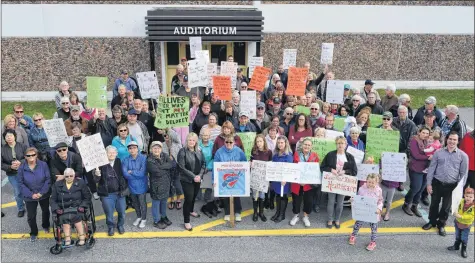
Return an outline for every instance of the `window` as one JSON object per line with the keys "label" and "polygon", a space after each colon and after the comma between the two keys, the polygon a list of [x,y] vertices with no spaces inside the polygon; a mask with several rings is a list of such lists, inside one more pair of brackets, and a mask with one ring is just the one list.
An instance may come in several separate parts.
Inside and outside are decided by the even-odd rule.
{"label": "window", "polygon": [[246,43],[244,42],[235,42],[233,43],[234,47],[234,55],[233,53],[234,58],[234,62],[236,62],[241,66],[245,66],[246,64]]}
{"label": "window", "polygon": [[212,44],[211,47],[211,62],[213,63],[217,63],[218,67],[221,65],[221,61],[227,61],[227,45],[225,44]]}
{"label": "window", "polygon": [[192,58],[191,57],[190,45],[188,44],[186,44],[186,55],[187,61],[194,59]]}
{"label": "window", "polygon": [[168,42],[166,43],[167,47],[167,65],[175,66],[179,64],[180,63],[179,58],[179,46],[178,42]]}

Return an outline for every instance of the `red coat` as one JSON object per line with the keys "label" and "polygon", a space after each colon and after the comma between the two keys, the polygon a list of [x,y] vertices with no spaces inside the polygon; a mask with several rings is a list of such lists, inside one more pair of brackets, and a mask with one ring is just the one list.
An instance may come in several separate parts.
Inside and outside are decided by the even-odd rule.
{"label": "red coat", "polygon": [[469,170],[474,171],[475,171],[475,147],[474,149],[475,140],[471,133],[473,132],[468,132],[463,138],[460,145],[460,149],[468,155],[469,159]]}
{"label": "red coat", "polygon": [[[301,185],[297,183],[291,183],[291,192],[297,195],[299,195]],[[319,158],[317,153],[313,152],[311,152],[307,162],[319,162]],[[300,162],[300,159],[298,151],[297,150],[294,154],[294,157],[293,162],[296,163]],[[311,185],[306,184],[303,188],[304,192],[308,191],[312,189]]]}

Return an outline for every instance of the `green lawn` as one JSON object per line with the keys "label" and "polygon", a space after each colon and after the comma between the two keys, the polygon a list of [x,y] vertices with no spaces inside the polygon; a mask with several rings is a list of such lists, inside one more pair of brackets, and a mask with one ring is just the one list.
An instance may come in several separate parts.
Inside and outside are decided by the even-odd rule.
{"label": "green lawn", "polygon": [[[55,101],[36,101],[34,102],[21,102],[24,108],[25,114],[30,116],[31,118],[34,113],[39,112],[43,114],[46,119],[51,119],[56,111]],[[1,107],[1,119],[3,120],[6,115],[9,114],[13,113],[13,107],[17,102],[3,102],[2,100]]]}

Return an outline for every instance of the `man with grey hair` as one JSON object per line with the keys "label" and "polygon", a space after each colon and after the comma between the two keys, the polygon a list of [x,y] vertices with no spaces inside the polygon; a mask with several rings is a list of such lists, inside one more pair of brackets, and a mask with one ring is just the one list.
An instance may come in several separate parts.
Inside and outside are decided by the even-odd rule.
{"label": "man with grey hair", "polygon": [[417,125],[424,124],[424,116],[427,111],[431,112],[433,111],[436,117],[436,121],[439,127],[444,117],[443,113],[436,107],[436,103],[437,101],[435,97],[433,96],[429,96],[425,101],[425,105],[421,107],[418,109],[416,114],[413,119],[414,123]]}
{"label": "man with grey hair", "polygon": [[371,109],[371,113],[374,114],[382,115],[384,111],[382,107],[382,106],[377,103],[377,95],[376,97],[377,92],[371,92],[367,94],[367,103],[360,105],[356,112],[355,111],[355,116],[357,116],[361,110],[362,109],[366,107],[370,107]]}
{"label": "man with grey hair", "polygon": [[417,128],[413,121],[407,118],[408,114],[408,108],[402,105],[398,107],[398,117],[394,117],[393,120],[393,125],[400,131],[400,135],[399,152],[401,153],[405,153],[408,148],[409,141],[413,135],[417,134]]}
{"label": "man with grey hair", "polygon": [[356,112],[360,106],[361,105],[363,104],[362,101],[363,100],[360,95],[356,94],[352,96],[352,101],[350,105],[349,106],[349,111],[348,115],[351,116],[356,116]]}
{"label": "man with grey hair", "polygon": [[389,111],[393,106],[398,104],[398,97],[396,94],[395,96],[396,88],[395,84],[389,84],[388,86],[387,84],[385,91],[386,95],[382,98],[382,101],[381,106],[382,106],[384,111]]}
{"label": "man with grey hair", "polygon": [[411,99],[409,95],[404,93],[405,94],[401,94],[398,99],[398,104],[392,106],[389,110],[393,115],[395,117],[399,116],[398,115],[398,107],[401,105],[406,106],[408,109],[408,118],[411,120],[413,120],[413,111],[411,107],[410,108]]}
{"label": "man with grey hair", "polygon": [[459,142],[458,146],[459,145],[461,140],[463,137],[467,132],[467,130],[466,123],[460,119],[459,115],[459,110],[457,106],[453,105],[447,105],[445,109],[445,113],[446,117],[442,120],[440,125],[441,129],[442,132],[441,137],[446,138],[451,132],[455,132],[458,134]]}
{"label": "man with grey hair", "polygon": [[[373,87],[374,83],[375,84],[372,80],[368,79],[367,79],[364,84],[364,86],[361,90],[360,96],[367,101],[368,100],[367,96],[371,93],[374,92],[376,96],[376,103],[379,104],[380,104],[381,100],[379,93]],[[381,113],[382,115],[382,112]]]}

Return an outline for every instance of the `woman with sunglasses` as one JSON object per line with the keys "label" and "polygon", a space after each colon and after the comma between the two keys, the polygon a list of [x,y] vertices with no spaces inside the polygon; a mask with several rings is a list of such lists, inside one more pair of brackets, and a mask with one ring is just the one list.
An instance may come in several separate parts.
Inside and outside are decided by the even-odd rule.
{"label": "woman with sunglasses", "polygon": [[[290,191],[290,183],[282,182],[271,182],[271,189],[270,190],[275,192],[277,208],[276,206],[276,213],[271,218],[272,221],[278,223],[285,220],[285,214],[288,203],[288,197],[287,195]],[[279,136],[277,140],[277,146],[274,154],[272,158],[272,162],[282,162],[293,163],[293,155],[290,146],[289,142],[285,136]]]}
{"label": "woman with sunglasses", "polygon": [[243,145],[241,140],[239,136],[235,133],[235,129],[233,125],[230,121],[229,121],[224,122],[222,126],[221,134],[215,139],[213,147],[212,154],[214,156],[217,150],[222,147],[225,146],[225,137],[228,136],[232,136],[234,137],[235,145],[240,148],[244,151]]}
{"label": "woman with sunglasses", "polygon": [[37,113],[33,114],[32,118],[34,122],[34,126],[30,131],[30,133],[28,137],[30,146],[35,147],[38,151],[38,158],[43,161],[47,162],[48,150],[50,149],[48,140],[45,131],[43,127],[43,121],[44,117],[42,113]]}
{"label": "woman with sunglasses", "polygon": [[37,220],[36,217],[38,204],[40,205],[42,212],[42,227],[45,233],[49,233],[50,222],[49,219],[50,214],[49,207],[50,185],[51,187],[50,175],[50,171],[46,162],[44,162],[38,159],[38,152],[36,148],[30,147],[25,152],[26,161],[21,164],[18,170],[18,181],[21,193],[25,202],[27,213],[27,217],[30,228],[30,241],[35,242],[38,234]]}
{"label": "woman with sunglasses", "polygon": [[121,160],[122,160],[126,157],[130,156],[130,154],[127,147],[128,143],[136,140],[129,133],[128,126],[124,123],[119,125],[117,129],[117,133],[118,135],[113,138],[112,142],[112,146],[113,146],[117,149],[118,155],[117,157]]}
{"label": "woman with sunglasses", "polygon": [[[16,141],[28,147],[30,146],[29,143],[28,136],[25,130],[18,125],[18,121],[13,114],[9,114],[5,116],[3,130],[10,129],[15,131],[16,135],[15,137]],[[2,144],[6,143],[2,140]]]}

